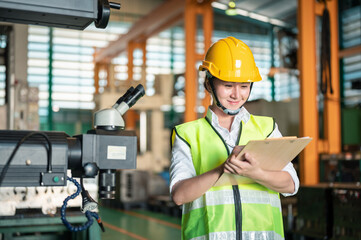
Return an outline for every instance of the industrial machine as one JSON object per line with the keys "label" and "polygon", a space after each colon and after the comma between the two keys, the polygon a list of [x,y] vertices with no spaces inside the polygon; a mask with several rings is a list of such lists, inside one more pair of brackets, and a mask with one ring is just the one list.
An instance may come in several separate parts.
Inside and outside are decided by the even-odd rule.
{"label": "industrial machine", "polygon": [[[26,229],[30,219],[35,219],[31,226],[39,226],[38,230],[42,232],[49,232],[46,222],[62,232],[61,221],[73,234],[88,229],[87,236],[93,231],[90,227],[95,217],[100,226],[104,230],[97,212],[97,204],[94,199],[102,198],[110,199],[115,197],[115,169],[127,169],[136,168],[137,140],[134,132],[125,131],[122,116],[144,93],[144,88],[140,85],[135,88],[130,88],[117,102],[113,107],[99,111],[94,116],[94,129],[90,130],[85,134],[72,137],[63,132],[18,131],[6,130],[0,131],[0,197],[2,207],[0,211],[0,238],[11,239],[14,232],[28,234]],[[28,24],[83,30],[92,23],[98,28],[106,28],[110,17],[110,8],[120,9],[120,4],[103,0],[76,0],[52,1],[36,0],[32,1],[16,0],[0,0],[0,22]],[[9,116],[14,116],[12,111],[15,104],[19,109],[16,96],[21,98],[23,91],[16,92],[10,88],[15,85],[15,80],[23,80],[15,70],[11,62],[5,66],[7,71],[6,80],[9,87],[7,107]],[[82,225],[73,226],[72,223],[80,224],[84,223],[84,217],[69,211],[66,217],[66,208],[80,206],[88,221]],[[51,217],[61,205],[61,219]],[[42,210],[43,216],[31,213],[34,208]],[[0,108],[5,113],[0,116],[12,123],[14,119],[6,119],[6,108]],[[81,193],[82,200],[70,201]],[[64,233],[61,239],[69,239],[68,233]],[[24,126],[20,125],[19,129],[34,129]],[[17,216],[19,212],[20,219],[25,218],[25,222],[20,220]],[[79,184],[75,178],[81,179]],[[67,184],[68,180],[75,184]],[[25,215],[21,215],[23,211],[27,211]],[[83,236],[74,234],[70,236]],[[13,44],[11,40],[7,42]]]}
{"label": "industrial machine", "polygon": [[[63,132],[19,131],[0,130],[0,187],[18,187],[65,186],[68,180],[73,182],[77,186],[77,191],[65,200],[61,211],[63,223],[72,231],[81,231],[82,228],[74,227],[67,223],[65,215],[65,209],[68,201],[81,193],[83,201],[82,210],[88,218],[86,225],[90,225],[93,216],[98,220],[95,210],[97,205],[84,187],[83,178],[93,178],[98,176],[99,182],[99,197],[105,199],[111,199],[115,197],[116,169],[136,169],[137,139],[134,132],[124,130],[124,121],[122,117],[145,93],[143,86],[139,84],[136,88],[130,87],[126,93],[111,107],[99,111],[94,114],[94,129],[88,131],[87,133],[71,137]],[[80,184],[75,181],[74,177],[80,178]],[[71,172],[72,177],[67,176],[68,168]]]}
{"label": "industrial machine", "polygon": [[297,198],[297,205],[298,213],[296,221],[296,233],[317,239],[346,239],[355,240],[361,238],[361,231],[359,225],[361,218],[361,191],[360,180],[361,152],[345,152],[337,154],[320,154],[320,183],[312,186],[301,186]]}
{"label": "industrial machine", "polygon": [[21,0],[0,0],[0,21],[17,23],[41,25],[82,30],[84,29],[94,21],[96,28],[105,28],[108,23],[110,15],[110,8],[120,9],[120,4],[111,2],[107,0],[76,0],[54,1],[35,0],[31,1]]}
{"label": "industrial machine", "polygon": [[297,202],[298,215],[296,220],[295,233],[315,239],[343,239],[358,240],[361,236],[361,231],[359,226],[360,220],[361,209],[360,205],[361,201],[361,188],[359,184],[333,183],[334,184],[321,183],[314,186],[302,186],[299,190]]}

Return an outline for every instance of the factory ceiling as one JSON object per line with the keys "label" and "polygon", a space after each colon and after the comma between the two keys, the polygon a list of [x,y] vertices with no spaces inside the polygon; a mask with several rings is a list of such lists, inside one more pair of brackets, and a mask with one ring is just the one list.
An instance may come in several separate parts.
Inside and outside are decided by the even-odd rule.
{"label": "factory ceiling", "polygon": [[[265,22],[269,22],[275,25],[293,27],[297,27],[297,0],[238,0],[234,0],[235,6],[237,10],[238,15],[241,15],[245,17],[253,18],[256,20],[260,20]],[[212,3],[214,7],[220,9],[228,8],[229,0],[218,0]]]}

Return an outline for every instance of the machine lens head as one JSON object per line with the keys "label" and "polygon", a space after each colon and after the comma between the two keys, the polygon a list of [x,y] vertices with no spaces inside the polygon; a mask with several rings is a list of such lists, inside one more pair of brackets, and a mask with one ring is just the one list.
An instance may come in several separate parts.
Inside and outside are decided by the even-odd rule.
{"label": "machine lens head", "polygon": [[124,101],[129,107],[130,108],[143,96],[145,95],[145,91],[143,86],[140,83],[132,92],[132,93],[127,96],[124,100]]}

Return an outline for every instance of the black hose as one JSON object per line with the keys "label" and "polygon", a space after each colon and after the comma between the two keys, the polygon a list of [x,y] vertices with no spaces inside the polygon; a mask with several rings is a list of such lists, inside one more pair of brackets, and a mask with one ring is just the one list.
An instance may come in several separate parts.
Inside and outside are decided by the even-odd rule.
{"label": "black hose", "polygon": [[320,62],[320,87],[322,94],[326,94],[327,93],[328,83],[330,87],[330,93],[333,94],[333,90],[331,76],[331,61],[330,32],[330,19],[329,12],[327,8],[326,1],[324,0],[325,5],[322,17],[321,43]]}

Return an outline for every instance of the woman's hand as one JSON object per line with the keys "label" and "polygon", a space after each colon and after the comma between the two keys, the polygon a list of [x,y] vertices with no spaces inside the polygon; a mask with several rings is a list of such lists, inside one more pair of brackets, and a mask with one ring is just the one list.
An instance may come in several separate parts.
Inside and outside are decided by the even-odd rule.
{"label": "woman's hand", "polygon": [[261,168],[258,161],[252,155],[248,153],[243,154],[240,159],[237,156],[243,147],[241,148],[237,148],[236,149],[237,145],[234,150],[224,164],[224,172],[238,175],[246,177],[252,179],[256,182],[269,188],[275,191],[283,193],[293,193],[295,188],[294,183],[291,176],[288,172],[284,171],[266,171]]}
{"label": "woman's hand", "polygon": [[260,168],[259,163],[256,159],[253,158],[250,154],[246,153],[241,156],[241,158],[237,158],[237,156],[243,148],[245,146],[236,146],[232,152],[232,153],[226,161],[224,167],[224,172],[243,176],[257,180],[263,174],[263,170]]}

